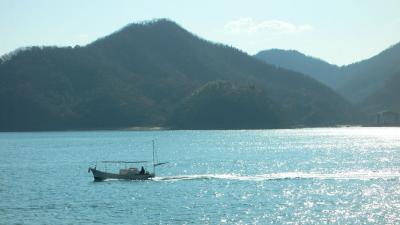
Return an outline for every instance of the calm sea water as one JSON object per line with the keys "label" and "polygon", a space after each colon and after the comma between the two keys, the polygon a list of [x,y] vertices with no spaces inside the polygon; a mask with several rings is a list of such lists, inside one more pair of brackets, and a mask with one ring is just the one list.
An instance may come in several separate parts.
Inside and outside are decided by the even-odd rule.
{"label": "calm sea water", "polygon": [[[194,224],[322,224],[326,223],[353,224],[400,224],[400,128],[325,128],[316,129],[233,131],[163,131],[145,132],[123,131],[0,133],[0,224]],[[156,139],[159,161],[171,162],[158,168],[156,179],[148,181],[118,181],[94,182],[91,174],[87,173],[88,167],[102,160],[151,160],[152,154],[151,139]],[[118,166],[107,166],[109,171],[117,170]],[[105,168],[98,163],[98,168]]]}

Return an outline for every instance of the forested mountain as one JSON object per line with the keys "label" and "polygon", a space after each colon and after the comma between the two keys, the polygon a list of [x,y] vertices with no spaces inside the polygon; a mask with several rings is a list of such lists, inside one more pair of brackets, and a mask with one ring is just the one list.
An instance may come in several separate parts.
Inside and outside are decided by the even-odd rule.
{"label": "forested mountain", "polygon": [[[398,109],[398,104],[395,97],[396,90],[400,90],[400,84],[397,77],[400,72],[400,43],[385,50],[379,54],[369,59],[345,66],[339,67],[328,64],[315,58],[309,57],[295,51],[273,50],[263,51],[254,56],[257,58],[280,67],[304,73],[330,86],[339,93],[350,101],[359,106],[361,110],[371,113],[389,109]],[[326,77],[333,77],[330,81]]]}
{"label": "forested mountain", "polygon": [[399,101],[400,93],[400,71],[394,74],[388,78],[382,88],[380,88],[372,94],[367,97],[360,105],[363,107],[366,112],[371,113],[382,111],[387,111],[387,110],[391,111],[400,112],[400,99]]}
{"label": "forested mountain", "polygon": [[338,91],[343,95],[353,102],[357,103],[361,102],[380,89],[384,87],[386,81],[396,73],[400,71],[400,43],[399,43],[385,50],[379,54],[369,59],[340,68],[344,78],[340,83]]}
{"label": "forested mountain", "polygon": [[288,50],[273,49],[261,51],[254,56],[255,57],[261,60],[279,67],[284,68],[302,73],[307,75],[333,88],[337,88],[337,83],[341,76],[339,72],[339,67],[335,65],[330,64],[320,59],[309,56],[304,55],[304,54],[294,50]]}
{"label": "forested mountain", "polygon": [[226,81],[211,81],[193,92],[183,103],[177,110],[170,121],[171,125],[178,128],[189,129],[238,129],[251,128],[255,129],[260,128],[276,128],[283,127],[285,121],[281,121],[279,105],[272,102],[266,92],[253,85],[238,86]]}
{"label": "forested mountain", "polygon": [[[309,126],[319,126],[353,122],[356,113],[350,104],[330,89],[316,81],[301,74],[272,66],[253,58],[237,49],[204,40],[190,33],[171,21],[163,19],[139,24],[131,24],[112,34],[83,47],[33,47],[16,52],[12,56],[4,57],[0,64],[0,130],[40,130],[113,128],[135,126],[162,126],[167,125],[179,128],[178,121],[172,119],[176,113],[194,112],[183,108],[197,100],[193,92],[210,81],[223,80],[242,85],[256,86],[260,93],[268,93],[266,98],[244,91],[232,94],[229,88],[221,91],[240,99],[237,95],[250,95],[252,99],[266,99],[273,101],[281,111],[278,120],[286,123],[267,124],[260,122],[264,127],[304,125]],[[227,109],[232,117],[236,118],[237,124],[230,124],[229,128],[253,128],[239,122],[245,114]],[[169,123],[169,121],[177,121],[177,124]],[[269,107],[262,107],[261,112]],[[197,128],[188,126],[182,126],[186,128]],[[233,97],[226,97],[227,101]],[[214,128],[210,126],[203,129]]]}

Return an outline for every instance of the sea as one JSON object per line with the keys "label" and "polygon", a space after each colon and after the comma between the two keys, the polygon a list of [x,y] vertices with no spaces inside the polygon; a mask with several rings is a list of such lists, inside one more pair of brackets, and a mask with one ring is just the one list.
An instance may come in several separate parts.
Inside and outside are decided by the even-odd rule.
{"label": "sea", "polygon": [[[174,131],[87,131],[55,132],[28,132],[0,133],[0,224],[400,224],[400,128],[343,127],[339,128],[318,128],[263,130]],[[119,164],[103,164],[103,160],[150,161],[143,164],[146,170],[152,171],[152,140],[155,140],[156,160],[167,164],[156,167],[156,176],[153,180],[137,181],[109,180],[102,182],[94,182],[92,174],[87,172],[90,166],[113,172],[133,165]]]}

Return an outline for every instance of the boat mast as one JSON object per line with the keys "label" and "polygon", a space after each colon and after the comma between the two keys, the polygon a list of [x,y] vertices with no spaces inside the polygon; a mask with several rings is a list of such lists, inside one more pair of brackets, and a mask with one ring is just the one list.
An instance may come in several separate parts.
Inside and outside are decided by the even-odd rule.
{"label": "boat mast", "polygon": [[153,155],[153,172],[155,176],[155,146],[154,148],[155,144],[153,139],[152,141]]}

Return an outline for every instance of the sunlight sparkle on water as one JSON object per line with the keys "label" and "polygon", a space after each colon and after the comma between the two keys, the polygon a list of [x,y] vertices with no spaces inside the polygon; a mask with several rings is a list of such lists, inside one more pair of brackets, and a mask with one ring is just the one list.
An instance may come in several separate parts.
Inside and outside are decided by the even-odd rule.
{"label": "sunlight sparkle on water", "polygon": [[[230,131],[181,131],[125,132],[112,131],[90,132],[0,133],[0,179],[3,184],[0,188],[0,223],[45,223],[55,224],[66,223],[127,224],[131,222],[157,224],[162,223],[257,224],[319,224],[323,223],[354,224],[400,224],[400,129],[396,128],[329,128],[282,130]],[[151,139],[157,139],[158,159],[171,162],[158,170],[155,180],[138,182],[112,180],[95,184],[86,168],[97,161],[112,159],[146,159],[151,157]]]}

